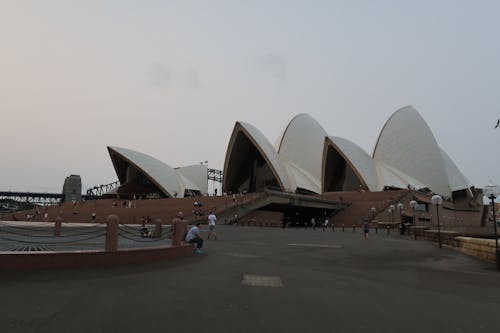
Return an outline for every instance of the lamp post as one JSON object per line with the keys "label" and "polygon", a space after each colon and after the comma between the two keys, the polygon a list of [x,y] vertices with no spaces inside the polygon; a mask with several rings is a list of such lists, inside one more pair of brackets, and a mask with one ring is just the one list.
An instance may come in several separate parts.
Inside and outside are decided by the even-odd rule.
{"label": "lamp post", "polygon": [[438,229],[438,234],[439,248],[442,248],[441,236],[440,231],[439,210],[439,205],[443,204],[442,203],[442,197],[438,195],[434,195],[431,199],[432,204],[436,206],[437,223]]}
{"label": "lamp post", "polygon": [[409,203],[413,211],[413,214],[414,236],[415,241],[417,238],[416,219],[416,215],[415,210],[417,206],[417,201],[413,200],[411,200],[410,203]]}
{"label": "lamp post", "polygon": [[399,209],[400,225],[400,234],[403,235],[405,231],[402,219],[402,211],[404,207],[404,206],[401,202],[397,204],[397,208]]}
{"label": "lamp post", "polygon": [[495,238],[496,248],[498,253],[499,246],[498,243],[498,239],[497,226],[495,212],[495,204],[494,199],[495,201],[496,197],[493,193],[489,197],[490,201],[491,200],[493,216],[494,226]]}
{"label": "lamp post", "polygon": [[498,242],[498,235],[496,218],[495,209],[495,204],[494,199],[495,201],[496,197],[495,193],[491,192],[488,197],[491,201],[493,217],[494,229],[495,236],[496,254],[496,258],[497,270],[499,270],[500,272],[500,252]]}
{"label": "lamp post", "polygon": [[494,228],[495,239],[496,251],[496,258],[497,270],[499,270],[500,272],[500,251],[498,243],[498,234],[495,207],[495,201],[494,201],[500,194],[500,186],[488,185],[486,185],[483,189],[483,194],[491,200]]}
{"label": "lamp post", "polygon": [[500,271],[500,250],[498,250],[498,241],[497,224],[497,220],[495,214],[495,199],[497,198],[495,194],[493,193],[492,192],[488,198],[491,200],[491,208],[493,211],[493,224],[495,227],[495,243],[496,249],[497,269],[498,270]]}
{"label": "lamp post", "polygon": [[389,207],[388,212],[391,213],[391,223],[393,226],[394,220],[394,216],[395,206],[391,204]]}

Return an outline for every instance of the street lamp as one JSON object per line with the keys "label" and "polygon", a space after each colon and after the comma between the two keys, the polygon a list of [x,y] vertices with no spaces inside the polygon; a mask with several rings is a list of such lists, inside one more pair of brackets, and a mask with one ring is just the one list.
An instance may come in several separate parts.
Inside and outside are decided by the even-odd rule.
{"label": "street lamp", "polygon": [[442,197],[438,195],[434,195],[431,199],[432,204],[436,206],[437,223],[438,229],[438,235],[439,247],[442,248],[441,236],[440,231],[439,212],[439,205],[441,205],[443,200],[442,201]]}
{"label": "street lamp", "polygon": [[494,228],[495,238],[496,252],[496,256],[497,270],[500,270],[500,252],[498,242],[498,237],[497,226],[495,210],[495,204],[494,200],[496,199],[498,192],[497,194],[496,187],[494,186],[486,186],[483,190],[483,192],[491,201],[493,217]]}
{"label": "street lamp", "polygon": [[417,238],[416,219],[416,217],[415,210],[418,204],[417,201],[413,200],[411,200],[410,203],[409,203],[413,211],[413,214],[414,236],[415,241]]}
{"label": "street lamp", "polygon": [[400,234],[403,235],[405,230],[404,229],[402,218],[402,211],[404,207],[404,206],[401,202],[397,204],[397,208],[399,209],[400,225]]}
{"label": "street lamp", "polygon": [[393,225],[394,221],[394,216],[395,206],[391,204],[389,207],[388,212],[391,213],[391,222]]}
{"label": "street lamp", "polygon": [[496,243],[496,247],[497,251],[499,247],[498,244],[498,239],[497,226],[495,212],[495,204],[494,199],[495,201],[496,197],[494,194],[490,194],[489,199],[491,200],[493,216],[494,225],[495,239]]}
{"label": "street lamp", "polygon": [[370,210],[372,217],[372,221],[374,220],[376,212],[376,208],[375,207],[371,207]]}

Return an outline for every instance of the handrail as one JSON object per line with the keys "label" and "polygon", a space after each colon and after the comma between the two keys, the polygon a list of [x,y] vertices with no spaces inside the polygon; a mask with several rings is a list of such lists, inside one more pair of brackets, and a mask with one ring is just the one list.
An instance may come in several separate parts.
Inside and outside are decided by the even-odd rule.
{"label": "handrail", "polygon": [[[390,199],[388,203],[384,203],[378,207],[376,207],[377,214],[385,211],[390,205],[395,203],[399,201],[403,198],[413,192],[410,191],[412,190],[402,190],[404,191],[403,194],[402,194],[395,198]],[[372,221],[376,218],[375,217],[374,215],[370,220],[370,213],[366,213],[366,219],[364,216],[363,220],[364,219]],[[379,209],[380,206],[382,206],[383,207]]]}

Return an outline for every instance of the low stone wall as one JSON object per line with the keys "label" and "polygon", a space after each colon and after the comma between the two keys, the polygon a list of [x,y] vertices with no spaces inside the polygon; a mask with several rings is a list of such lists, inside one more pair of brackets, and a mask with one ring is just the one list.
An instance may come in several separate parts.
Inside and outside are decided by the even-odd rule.
{"label": "low stone wall", "polygon": [[[468,237],[462,236],[459,232],[451,231],[441,231],[441,241],[443,245],[453,248],[459,251],[487,261],[494,262],[496,261],[496,249],[495,240],[491,239]],[[437,230],[420,230],[416,237],[438,243],[438,234]]]}
{"label": "low stone wall", "polygon": [[[457,247],[458,245],[458,241],[457,243],[456,237],[460,236],[462,235],[458,232],[452,231],[441,231],[440,236],[442,244],[452,247]],[[436,230],[425,230],[419,234],[417,234],[417,238],[418,237],[435,242],[439,242],[438,231]]]}
{"label": "low stone wall", "polygon": [[193,248],[191,244],[167,247],[156,247],[136,249],[129,249],[114,251],[79,251],[57,252],[51,251],[29,252],[0,252],[0,271],[28,270],[39,269],[70,268],[80,268],[93,267],[95,268],[146,263],[168,259],[193,255]]}
{"label": "low stone wall", "polygon": [[492,262],[496,262],[496,247],[494,239],[486,239],[467,237],[460,236],[455,238],[458,246],[456,248],[460,251],[467,254],[472,255],[485,260]]}

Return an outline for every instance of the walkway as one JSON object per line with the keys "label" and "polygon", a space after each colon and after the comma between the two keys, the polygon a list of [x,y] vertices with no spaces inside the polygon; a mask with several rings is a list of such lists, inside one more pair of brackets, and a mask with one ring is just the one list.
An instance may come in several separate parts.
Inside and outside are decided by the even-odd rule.
{"label": "walkway", "polygon": [[373,234],[365,242],[360,233],[296,229],[269,229],[246,227],[220,226],[218,241],[206,241],[206,254],[156,264],[98,270],[49,271],[4,274],[0,279],[0,332],[7,332],[284,332],[497,332],[500,325],[500,273],[494,272],[494,265],[482,262],[449,249],[438,250],[434,244],[395,235]]}

